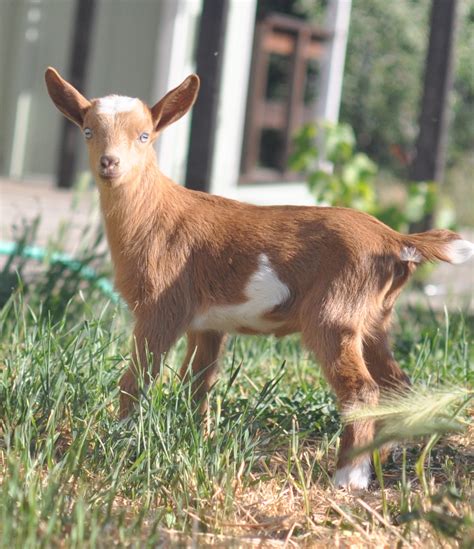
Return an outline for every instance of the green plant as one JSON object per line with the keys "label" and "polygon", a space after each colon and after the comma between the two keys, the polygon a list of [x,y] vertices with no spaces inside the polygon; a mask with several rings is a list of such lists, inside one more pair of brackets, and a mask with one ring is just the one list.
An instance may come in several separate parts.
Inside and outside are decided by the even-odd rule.
{"label": "green plant", "polygon": [[398,520],[399,525],[406,525],[412,523],[425,521],[431,525],[433,529],[441,534],[448,539],[452,539],[458,542],[460,547],[465,548],[472,547],[473,538],[474,518],[472,513],[468,511],[459,513],[454,505],[463,499],[455,488],[451,487],[448,488],[443,488],[434,494],[429,496],[424,505],[420,503],[415,504],[413,510],[401,514]]}
{"label": "green plant", "polygon": [[[367,154],[385,169],[405,176],[417,133],[424,71],[429,32],[431,1],[401,0],[392,3],[382,0],[364,0],[352,3],[341,105],[341,120],[348,123],[354,128],[357,138],[358,148]],[[454,54],[453,81],[448,107],[452,121],[447,151],[448,165],[462,160],[463,155],[471,151],[474,138],[474,80],[472,70],[472,39],[474,27],[474,3],[468,0],[458,2],[457,24]],[[320,2],[312,2],[313,6]]]}
{"label": "green plant", "polygon": [[431,450],[441,434],[459,431],[466,427],[466,419],[460,414],[474,397],[474,391],[460,387],[445,387],[437,389],[422,387],[416,387],[403,392],[392,392],[382,393],[379,404],[373,407],[361,407],[346,415],[345,420],[349,422],[367,419],[376,420],[378,425],[376,438],[369,446],[358,451],[373,450],[387,444],[404,441],[427,436],[431,437],[417,464],[421,484],[427,489],[426,479],[422,477],[427,453]]}
{"label": "green plant", "polygon": [[[318,203],[334,206],[351,207],[370,213],[396,230],[407,231],[410,225],[421,220],[435,211],[439,202],[439,196],[436,185],[432,181],[407,185],[406,198],[403,206],[396,204],[381,204],[376,185],[377,166],[367,155],[356,150],[356,142],[353,130],[348,124],[336,124],[324,123],[319,126],[312,124],[305,125],[296,135],[294,141],[294,151],[289,163],[292,169],[305,175],[310,189]],[[445,209],[441,218],[445,225],[452,225],[452,218]],[[320,161],[323,156],[325,161]]]}
{"label": "green plant", "polygon": [[458,512],[452,503],[461,499],[455,487],[432,489],[433,483],[428,481],[427,474],[430,470],[428,463],[435,445],[440,441],[441,435],[466,429],[469,422],[463,414],[474,397],[474,391],[468,389],[452,387],[433,389],[419,387],[410,389],[407,393],[388,393],[382,396],[380,403],[375,407],[357,410],[346,417],[349,422],[366,418],[377,419],[378,434],[368,449],[373,450],[373,460],[377,478],[380,483],[383,514],[387,518],[387,504],[380,458],[377,448],[385,444],[392,444],[429,436],[429,440],[424,444],[414,465],[415,471],[425,498],[423,503],[418,499],[411,510],[406,510],[409,506],[407,494],[410,490],[406,480],[406,452],[403,453],[402,480],[400,487],[400,507],[401,513],[397,523],[402,524],[418,521],[426,521],[438,532],[448,538],[453,538],[462,542],[467,539],[467,531],[474,525],[472,512],[465,510]]}
{"label": "green plant", "polygon": [[[317,201],[335,206],[354,207],[367,211],[372,211],[375,207],[376,197],[374,183],[374,178],[377,172],[377,166],[364,154],[355,152],[355,137],[351,128],[346,124],[333,124],[325,123],[319,127],[314,124],[305,125],[296,136],[294,142],[294,152],[290,161],[291,169],[307,174],[308,184]],[[325,166],[319,160],[319,152],[318,145],[326,160]],[[327,165],[328,161],[332,166],[332,170]]]}
{"label": "green plant", "polygon": [[[103,304],[92,299],[91,287],[85,287],[85,299],[64,310],[61,318],[54,320],[45,308],[24,303],[19,290],[0,312],[0,546],[59,546],[158,545],[171,530],[185,537],[187,544],[205,545],[206,535],[234,535],[234,541],[217,538],[215,544],[240,547],[249,530],[256,536],[278,540],[289,536],[297,544],[316,544],[319,539],[350,538],[352,531],[367,530],[367,518],[357,506],[357,500],[335,492],[330,483],[338,437],[335,403],[313,359],[301,351],[297,339],[235,338],[224,356],[223,373],[211,392],[209,409],[201,425],[196,420],[190,385],[181,383],[176,373],[185,351],[181,341],[165,359],[161,374],[142,397],[132,418],[124,422],[117,421],[117,387],[123,365],[128,358],[127,331],[112,321]],[[431,426],[434,406],[444,414],[459,416],[459,406],[449,413],[451,399],[443,399],[432,387],[442,381],[472,386],[472,374],[467,366],[473,355],[468,352],[469,326],[455,315],[449,320],[408,309],[401,316],[399,356],[416,383],[430,386],[422,400],[419,393],[403,407],[387,411],[404,430],[405,424],[397,413],[407,418],[415,403],[431,411],[415,416],[420,424]],[[405,504],[398,509],[402,495],[393,482],[402,475],[398,469],[387,475],[384,467],[383,521],[410,541],[431,539],[427,527],[452,532],[456,539],[464,539],[473,516],[468,512],[469,475],[461,447],[435,486],[450,485],[459,495],[458,500],[432,505],[433,490],[427,495],[420,483],[420,465],[431,488],[444,460],[437,455],[450,445],[440,440],[425,460],[418,448],[409,448],[403,493]],[[369,536],[392,547],[390,528],[373,526]],[[332,500],[345,515],[341,521],[330,514]],[[363,496],[368,504],[383,497],[380,491]],[[441,515],[445,504],[451,506],[445,521]],[[290,517],[290,526],[283,526],[281,516]],[[228,525],[244,524],[244,532]]]}

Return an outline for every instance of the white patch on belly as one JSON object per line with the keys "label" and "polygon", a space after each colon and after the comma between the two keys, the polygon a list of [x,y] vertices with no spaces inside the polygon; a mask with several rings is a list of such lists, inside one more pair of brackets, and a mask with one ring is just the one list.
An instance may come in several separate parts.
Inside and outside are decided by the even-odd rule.
{"label": "white patch on belly", "polygon": [[124,112],[129,112],[133,110],[136,106],[139,100],[135,98],[117,95],[111,95],[98,99],[97,104],[97,113],[100,114],[116,115],[117,113]]}
{"label": "white patch on belly", "polygon": [[191,323],[191,328],[198,331],[209,330],[215,330],[225,332],[236,332],[239,326],[259,332],[270,332],[280,324],[262,318],[264,314],[286,301],[290,295],[290,290],[285,284],[281,282],[265,254],[260,254],[259,259],[259,266],[257,271],[250,276],[245,291],[248,301],[234,305],[223,305],[213,306],[203,313],[196,316]]}

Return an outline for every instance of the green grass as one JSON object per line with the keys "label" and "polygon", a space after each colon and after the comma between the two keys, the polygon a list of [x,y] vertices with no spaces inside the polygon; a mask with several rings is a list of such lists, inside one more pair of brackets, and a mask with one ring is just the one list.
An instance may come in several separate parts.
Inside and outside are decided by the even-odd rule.
{"label": "green grass", "polygon": [[[108,304],[96,290],[82,286],[68,303],[60,293],[40,279],[26,289],[19,287],[0,312],[0,543],[2,547],[143,545],[174,544],[181,546],[211,544],[239,548],[265,538],[267,546],[289,543],[306,546],[337,539],[367,546],[405,542],[427,546],[443,543],[468,545],[472,521],[469,449],[472,443],[472,428],[440,439],[427,448],[425,438],[409,444],[383,468],[384,489],[375,487],[369,495],[335,492],[330,483],[341,425],[333,396],[311,356],[301,348],[297,337],[283,339],[232,337],[224,355],[220,378],[209,395],[210,409],[201,423],[197,418],[188,384],[181,384],[176,373],[184,354],[183,340],[165,358],[160,377],[143,395],[133,417],[121,423],[117,418],[118,381],[129,356],[130,318],[120,306]],[[473,390],[472,349],[473,318],[406,308],[399,311],[396,327],[396,356],[418,386],[425,388],[460,387]],[[460,416],[465,425],[468,419],[465,408]]]}

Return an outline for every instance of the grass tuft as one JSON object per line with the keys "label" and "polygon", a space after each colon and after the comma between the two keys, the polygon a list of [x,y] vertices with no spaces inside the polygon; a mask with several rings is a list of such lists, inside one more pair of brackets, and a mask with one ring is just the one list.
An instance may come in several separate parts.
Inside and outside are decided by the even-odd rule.
{"label": "grass tuft", "polygon": [[386,392],[381,395],[379,402],[376,406],[364,406],[344,414],[344,420],[349,423],[364,420],[373,420],[377,422],[377,435],[373,443],[359,452],[370,451],[389,443],[413,440],[419,437],[435,435],[440,435],[465,429],[468,422],[461,414],[469,405],[474,396],[474,391],[461,387],[431,387],[415,386],[403,392],[395,391]]}

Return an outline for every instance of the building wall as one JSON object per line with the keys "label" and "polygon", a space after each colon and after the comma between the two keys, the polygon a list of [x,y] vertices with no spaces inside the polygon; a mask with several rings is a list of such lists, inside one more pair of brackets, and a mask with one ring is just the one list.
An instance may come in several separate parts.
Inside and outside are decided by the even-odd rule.
{"label": "building wall", "polygon": [[60,68],[65,66],[69,51],[69,36],[71,31],[72,15],[72,0],[3,0],[0,4],[0,20],[2,24],[0,58],[1,73],[0,94],[3,114],[0,118],[0,172],[16,176],[46,173],[50,172],[54,162],[59,126],[59,120],[50,116],[49,100],[45,93],[43,73],[48,64],[54,65]]}
{"label": "building wall", "polygon": [[[44,83],[44,70],[50,64],[67,78],[75,8],[75,0],[0,0],[0,105],[0,174],[19,178],[53,178],[56,170],[61,128],[64,119],[49,100]],[[170,45],[161,40],[165,3],[182,4],[185,13],[175,14],[187,22],[186,48],[175,62],[183,71],[192,65],[193,47],[193,33],[200,7],[200,0],[96,0],[96,13],[92,36],[89,72],[84,92],[86,96],[99,97],[113,92],[141,98],[152,104],[160,98],[155,95],[160,87],[158,81],[167,80],[167,74],[157,66],[157,61]],[[85,147],[80,148],[79,170],[87,169]],[[168,158],[171,170],[175,164],[183,165],[183,158]],[[172,153],[177,150],[175,142]],[[180,82],[169,82],[174,86]]]}
{"label": "building wall", "polygon": [[[7,116],[8,110],[6,101],[8,90],[11,84],[10,71],[10,65],[12,60],[10,44],[12,40],[12,27],[11,23],[14,19],[14,0],[6,0],[0,3],[0,98],[0,130],[4,129],[4,122]],[[0,167],[5,163],[6,151],[7,136],[5,131],[0,131]]]}

